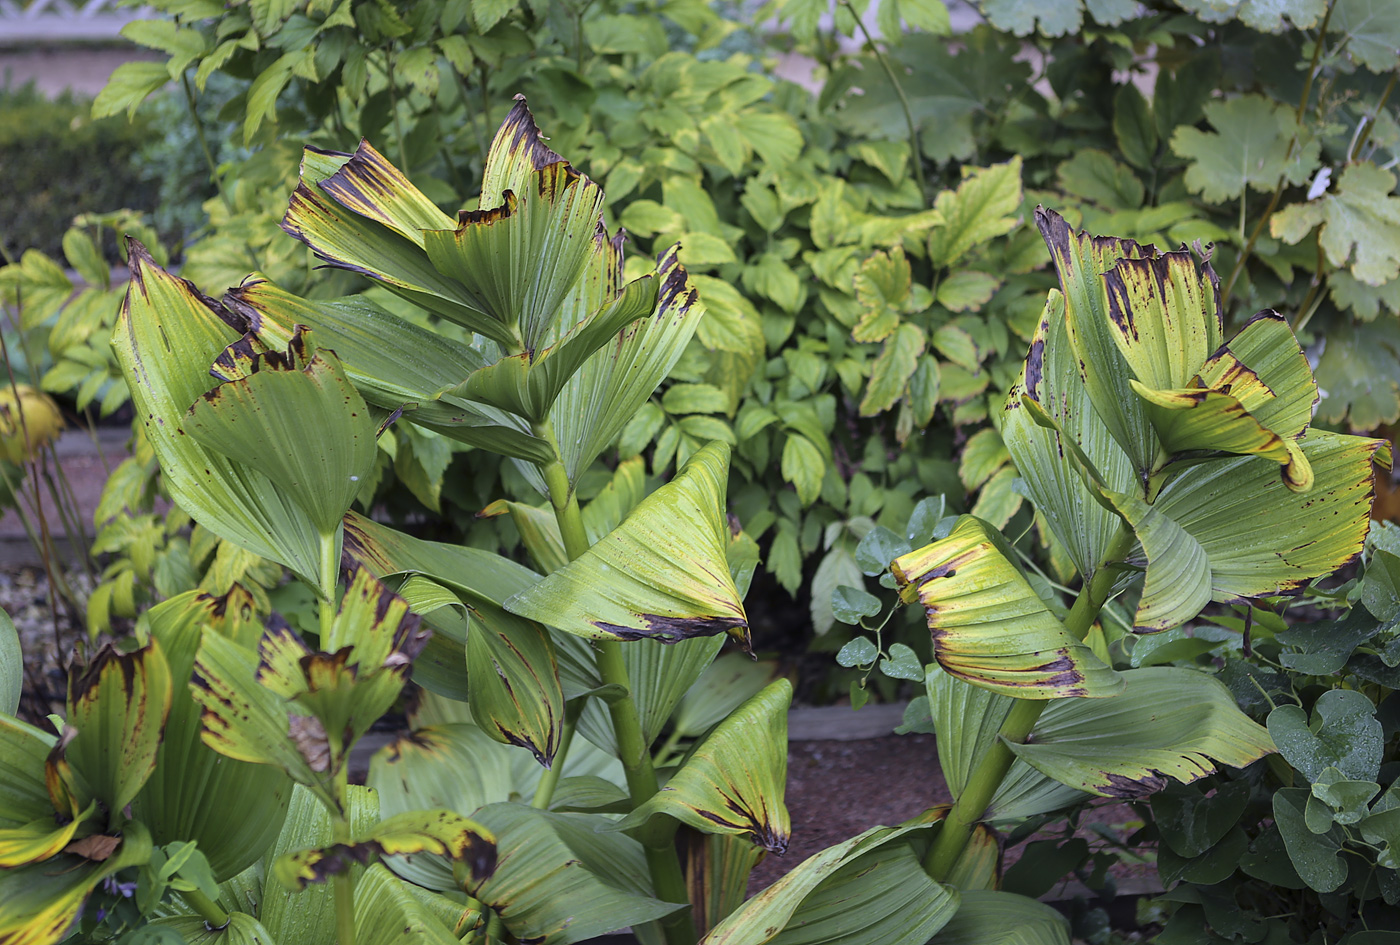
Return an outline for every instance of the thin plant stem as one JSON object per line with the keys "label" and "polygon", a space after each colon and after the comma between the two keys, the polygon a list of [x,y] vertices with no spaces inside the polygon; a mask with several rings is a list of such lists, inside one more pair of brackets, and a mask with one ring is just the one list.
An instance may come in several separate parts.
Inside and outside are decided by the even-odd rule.
{"label": "thin plant stem", "polygon": [[1376,106],[1364,126],[1348,156],[1348,161],[1354,160],[1368,141],[1379,115],[1386,105],[1397,84],[1397,78],[1400,78],[1400,70],[1392,72],[1389,80]]}
{"label": "thin plant stem", "polygon": [[181,76],[182,86],[194,129],[209,171],[209,180],[217,189],[222,201],[230,214],[234,214],[234,207],[231,199],[225,189],[214,157],[197,110],[195,96],[186,71]]}
{"label": "thin plant stem", "polygon": [[908,130],[913,168],[919,188],[921,202],[927,204],[928,194],[917,130],[908,100],[900,82],[884,52],[880,50],[858,13],[849,0],[840,0],[841,5],[845,6],[852,15],[873,54],[885,72],[895,91],[902,109]]}
{"label": "thin plant stem", "polygon": [[587,702],[587,697],[579,697],[568,703],[566,708],[565,717],[553,762],[540,779],[530,805],[537,809],[548,810],[564,766],[564,762],[574,737],[578,720]]}
{"label": "thin plant stem", "polygon": [[[657,793],[659,785],[635,700],[631,694],[630,678],[619,640],[604,640],[595,642],[596,663],[603,685],[619,688],[624,694],[609,701],[609,711],[632,805],[638,807]],[[556,460],[542,468],[567,555],[571,561],[585,553],[590,546],[574,491],[562,463]],[[644,845],[644,851],[658,898],[681,904],[688,901],[688,892],[684,874],[672,840],[673,820],[670,831],[662,829]],[[680,910],[658,921],[668,945],[693,945],[696,939],[694,925],[688,910]],[[557,455],[558,445],[551,423],[545,421],[535,425],[535,434],[553,444]],[[557,752],[554,765],[562,766],[563,758]]]}
{"label": "thin plant stem", "polygon": [[[1249,258],[1257,241],[1278,205],[1287,182],[1286,175],[1280,175],[1265,211],[1257,222],[1226,280],[1221,296],[1223,303],[1228,306],[1231,293]],[[1284,159],[1285,163],[1290,160],[1298,144],[1301,126],[1317,72],[1321,51],[1325,43],[1327,28],[1335,6],[1335,0],[1331,0],[1321,23],[1295,117],[1298,127],[1290,140]]]}
{"label": "thin plant stem", "polygon": [[[1017,700],[999,730],[1000,736],[982,757],[943,822],[925,858],[925,869],[936,881],[944,881],[951,873],[971,837],[973,831],[1012,766],[1015,756],[1008,743],[1022,744],[1026,741],[1038,719],[1048,705],[1048,700]],[[1108,599],[1118,572],[1102,565],[1082,589],[1064,622],[1065,630],[1078,639],[1084,639]],[[1135,538],[1134,533],[1124,525],[1107,551],[1104,563],[1122,559],[1130,552]]]}
{"label": "thin plant stem", "polygon": [[393,61],[392,48],[385,48],[385,72],[395,130],[400,167],[406,174],[410,170],[407,158],[406,144],[399,104]]}

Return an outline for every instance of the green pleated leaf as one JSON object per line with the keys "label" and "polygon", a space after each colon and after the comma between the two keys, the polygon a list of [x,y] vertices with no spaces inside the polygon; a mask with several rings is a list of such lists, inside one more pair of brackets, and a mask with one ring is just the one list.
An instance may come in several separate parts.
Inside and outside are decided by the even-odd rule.
{"label": "green pleated leaf", "polygon": [[914,832],[929,830],[927,824],[897,828],[877,827],[814,855],[746,903],[707,935],[703,945],[762,945],[766,943],[840,943],[844,945],[884,945],[891,942],[925,942],[946,925],[958,909],[961,896],[957,890],[934,882],[923,869],[917,854],[906,842],[896,842]]}
{"label": "green pleated leaf", "polygon": [[333,534],[361,489],[361,479],[367,475],[376,458],[376,425],[364,400],[350,382],[334,353],[316,352],[306,333],[296,334],[283,357],[271,352],[252,356],[245,369],[247,375],[215,387],[191,407],[185,430],[203,447],[254,468],[266,476],[280,492],[291,497],[323,536]]}
{"label": "green pleated leaf", "polygon": [[655,311],[658,285],[655,276],[647,276],[628,284],[621,296],[573,328],[559,341],[544,350],[506,357],[475,372],[450,392],[454,396],[504,409],[536,423],[546,417],[563,387],[591,356],[629,325]]}
{"label": "green pleated leaf", "polygon": [[132,801],[155,769],[157,755],[172,700],[171,670],[159,645],[154,641],[139,649],[123,654],[110,643],[98,651],[87,665],[70,677],[66,723],[76,729],[76,737],[58,749],[91,792],[111,812],[121,811]]}
{"label": "green pleated leaf", "polygon": [[512,107],[496,134],[488,151],[483,171],[481,205],[488,207],[500,206],[507,191],[521,193],[534,174],[565,159],[544,144],[524,96],[517,94],[514,98]]}
{"label": "green pleated leaf", "polygon": [[668,642],[726,632],[749,646],[748,622],[725,555],[728,541],[724,502],[728,465],[728,446],[716,442],[697,452],[675,478],[642,501],[617,528],[574,561],[508,600],[508,611],[586,638],[631,640],[652,639]]}
{"label": "green pleated leaf", "polygon": [[[362,140],[353,156],[309,148],[307,162],[303,169],[303,177],[314,180],[319,189],[345,208],[380,223],[419,245],[423,246],[422,230],[450,228],[453,220],[409,182],[407,178],[366,141]],[[319,163],[312,155],[320,156]]]}
{"label": "green pleated leaf", "polygon": [[1019,570],[1004,556],[993,530],[972,516],[962,516],[948,537],[896,559],[891,566],[904,601],[923,603],[938,663],[950,674],[971,683],[1018,698],[1050,699],[1111,696],[1120,691],[1123,683],[1117,673],[1100,661],[1085,644],[1071,636],[1051,613]]}
{"label": "green pleated leaf", "polygon": [[5,906],[0,912],[0,941],[17,945],[54,945],[62,940],[81,914],[87,898],[103,880],[121,870],[147,863],[153,848],[149,835],[140,822],[128,822],[124,827],[120,845],[103,861],[94,861],[75,854],[66,854],[35,864],[0,871],[0,900]]}
{"label": "green pleated leaf", "polygon": [[[1015,463],[1028,495],[1087,582],[1102,564],[1121,526],[1119,517],[1099,503],[1078,472],[1066,461],[1076,450],[1083,454],[1103,478],[1107,488],[1118,493],[1138,488],[1132,462],[1096,414],[1066,335],[1063,294],[1052,289],[1017,384],[1009,392],[1003,413],[1002,438]],[[1058,430],[1042,426],[1023,404],[1023,399],[1033,400],[1054,420]]]}
{"label": "green pleated leaf", "polygon": [[191,284],[160,269],[140,243],[128,241],[132,278],[111,340],[148,440],[161,466],[163,480],[175,503],[211,532],[255,554],[280,562],[308,583],[316,587],[320,544],[314,524],[289,496],[283,495],[263,473],[200,445],[184,431],[187,409],[213,386],[207,368],[240,335],[226,324],[221,310]]}
{"label": "green pleated leaf", "polygon": [[[672,247],[659,257],[656,272],[659,287],[655,311],[621,331],[615,340],[593,354],[562,388],[549,415],[560,445],[560,457],[572,483],[610,445],[669,373],[689,343],[706,311],[677,254],[679,247]],[[604,240],[578,285],[578,305],[591,312],[617,296],[605,294],[613,284],[620,282],[621,256],[620,246]]]}
{"label": "green pleated leaf", "polygon": [[1229,369],[1233,362],[1245,365],[1276,395],[1248,408],[1258,421],[1285,438],[1297,439],[1309,426],[1319,395],[1309,362],[1286,319],[1275,312],[1266,310],[1257,314],[1227,343],[1223,352],[1217,352],[1202,371],[1202,379],[1209,387],[1218,387],[1229,382]]}
{"label": "green pleated leaf", "polygon": [[1112,340],[1137,379],[1149,389],[1185,388],[1224,340],[1220,313],[1218,278],[1208,263],[1199,268],[1190,252],[1184,249],[1176,252],[1120,260],[1103,274],[1107,290],[1107,312]]}
{"label": "green pleated leaf", "polygon": [[[676,706],[715,659],[723,645],[721,637],[706,637],[665,644],[652,640],[637,640],[623,648],[623,658],[628,670],[631,696],[637,708],[644,744],[650,747],[661,733]],[[590,699],[579,720],[578,732],[604,751],[616,754],[618,747],[609,710],[602,700]],[[558,634],[559,638],[570,638],[569,634]]]}
{"label": "green pleated leaf", "polygon": [[545,768],[551,767],[561,737],[564,718],[564,699],[553,644],[542,626],[485,603],[471,608],[471,625],[466,642],[466,657],[469,685],[469,703],[473,718],[493,739],[528,749]]}
{"label": "green pleated leaf", "polygon": [[292,720],[287,699],[258,682],[259,653],[222,637],[216,630],[204,629],[190,686],[194,700],[202,706],[203,742],[217,753],[244,762],[272,765],[315,792],[327,803],[331,803],[329,757],[324,750],[324,731],[318,744],[308,722],[298,723],[301,747],[292,738]]}
{"label": "green pleated leaf", "polygon": [[676,706],[671,722],[674,729],[685,737],[698,737],[730,715],[739,706],[767,686],[779,670],[778,662],[772,661],[755,661],[739,653],[728,653],[714,660],[691,686],[687,687],[684,695]]}
{"label": "green pleated leaf", "polygon": [[251,611],[251,599],[237,587],[223,598],[190,591],[155,606],[144,616],[150,634],[161,646],[175,683],[171,706],[154,772],[132,804],[134,816],[149,828],[157,846],[181,840],[195,842],[208,860],[216,881],[222,882],[257,862],[282,829],[293,786],[285,773],[274,767],[237,761],[216,752],[202,742],[201,708],[188,688],[205,625],[229,637],[238,632],[236,611],[245,606]]}
{"label": "green pleated leaf", "polygon": [[703,938],[708,932],[740,907],[746,899],[747,885],[753,869],[765,856],[764,851],[741,838],[723,834],[703,834],[682,829],[676,837],[687,879],[688,892],[697,935]]}
{"label": "green pleated leaf", "polygon": [[504,192],[502,203],[460,213],[456,228],[424,231],[424,249],[436,270],[462,285],[472,296],[480,300],[485,311],[510,332],[514,344],[531,353],[543,345],[567,293],[583,273],[591,255],[590,240],[607,241],[607,235],[601,223],[603,192],[596,184],[561,160],[536,171],[515,191]]}
{"label": "green pleated leaf", "polygon": [[1133,493],[1104,493],[1134,531],[1147,559],[1146,577],[1134,620],[1134,632],[1150,633],[1174,628],[1195,617],[1211,599],[1211,567],[1207,554],[1195,538],[1155,506],[1148,504]]}
{"label": "green pleated leaf", "polygon": [[774,682],[735,710],[699,744],[661,790],[618,824],[621,828],[640,827],[657,814],[666,814],[699,831],[739,836],[772,853],[785,854],[792,827],[783,801],[787,766],[787,715],[792,693],[791,683],[784,679]]}
{"label": "green pleated leaf", "polygon": [[522,458],[546,461],[553,456],[552,448],[532,434],[524,421],[496,408],[468,402],[460,398],[440,399],[444,390],[449,390],[486,364],[479,351],[394,316],[361,297],[311,301],[294,296],[265,281],[250,279],[224,297],[228,308],[244,320],[248,330],[270,348],[283,349],[290,343],[295,325],[310,326],[319,344],[336,352],[348,377],[368,403],[387,410],[404,410],[406,419],[466,443]]}
{"label": "green pleated leaf", "polygon": [[1119,259],[1136,259],[1157,254],[1155,249],[1124,239],[1092,236],[1086,232],[1072,230],[1062,216],[1038,207],[1035,220],[1050,251],[1065,299],[1067,335],[1089,399],[1102,421],[1137,470],[1148,473],[1156,464],[1159,447],[1146,413],[1128,385],[1133,373],[1115,341],[1104,276]]}
{"label": "green pleated leaf", "polygon": [[[1344,565],[1360,554],[1367,532],[1373,488],[1373,463],[1390,464],[1389,446],[1383,441],[1311,430],[1298,444],[1314,470],[1314,487],[1307,493],[1292,492],[1280,481],[1275,464],[1253,457],[1219,459],[1187,466],[1164,485],[1153,507],[1176,523],[1201,545],[1209,559],[1212,600],[1229,602],[1286,593]],[[1288,536],[1282,548],[1278,536]]]}
{"label": "green pleated leaf", "polygon": [[79,829],[86,826],[95,819],[96,805],[92,803],[77,817],[59,818],[51,807],[39,819],[14,827],[0,827],[0,869],[8,869],[45,861],[64,851],[73,840]]}
{"label": "green pleated leaf", "polygon": [[0,609],[0,713],[11,715],[16,713],[22,693],[23,681],[23,657],[17,631],[8,614]]}
{"label": "green pleated leaf", "polygon": [[486,303],[459,282],[437,271],[422,247],[422,240],[409,239],[392,228],[343,205],[321,188],[322,180],[318,179],[324,158],[308,149],[303,160],[301,181],[292,196],[280,227],[288,234],[306,244],[321,260],[334,267],[355,271],[381,282],[390,290],[425,309],[502,343],[511,343],[515,333],[486,311]]}
{"label": "green pleated leaf", "polygon": [[[961,795],[973,770],[986,752],[996,741],[1001,726],[1015,701],[1010,697],[966,682],[943,671],[936,662],[925,667],[925,685],[931,718],[937,735],[936,747],[940,768],[955,801]],[[1030,816],[1062,808],[1085,796],[1045,776],[1018,758],[1000,785],[988,810],[988,819],[1003,820]]]}
{"label": "green pleated leaf", "polygon": [[54,736],[6,714],[0,714],[0,756],[6,760],[0,767],[0,829],[19,828],[44,817],[53,818],[55,809],[45,782],[45,761],[57,740]]}
{"label": "green pleated leaf", "polygon": [[1261,424],[1237,396],[1222,391],[1198,388],[1152,390],[1132,381],[1133,390],[1144,402],[1165,449],[1174,453],[1198,450],[1214,450],[1263,457],[1281,465],[1283,482],[1293,491],[1306,492],[1313,485],[1313,473],[1306,457],[1292,440],[1283,438]]}
{"label": "green pleated leaf", "polygon": [[477,513],[482,516],[510,515],[513,523],[520,535],[521,541],[537,568],[546,575],[567,564],[568,560],[553,508],[549,506],[535,506],[503,499],[498,499]]}
{"label": "green pleated leaf", "polygon": [[460,940],[450,925],[421,899],[410,886],[377,863],[367,870],[355,888],[356,937],[366,942],[412,941],[415,945],[460,945]]}
{"label": "green pleated leaf", "polygon": [[1241,768],[1276,750],[1266,730],[1241,713],[1228,689],[1218,679],[1187,668],[1155,667],[1122,672],[1128,688],[1109,701],[1062,700],[1047,708],[1026,744],[1007,743],[1015,754],[1045,774],[1069,786],[1102,796],[1131,798],[1145,796],[1165,787],[1169,778],[1188,783],[1215,772],[1217,764]]}
{"label": "green pleated leaf", "polygon": [[344,559],[364,568],[381,579],[398,575],[422,574],[451,590],[468,603],[478,602],[500,606],[514,594],[535,584],[540,579],[535,572],[500,555],[474,548],[418,539],[352,512],[345,517]]}
{"label": "green pleated leaf", "polygon": [[230,912],[228,924],[220,928],[211,928],[206,920],[198,916],[180,916],[152,920],[151,925],[171,929],[181,936],[186,945],[280,945],[267,929],[253,916],[242,912]]}
{"label": "green pleated leaf", "polygon": [[638,926],[684,908],[683,904],[664,902],[654,897],[641,845],[620,833],[598,833],[598,828],[609,822],[594,815],[548,813],[517,804],[494,804],[479,811],[477,818],[494,832],[503,855],[489,881],[469,884],[468,893],[496,909],[515,938],[547,945],[568,945],[629,926]]}
{"label": "green pleated leaf", "polygon": [[1069,925],[1063,916],[1053,908],[1030,898],[1011,893],[988,890],[963,890],[961,903],[956,914],[931,941],[928,945],[1071,945]]}
{"label": "green pleated leaf", "polygon": [[[314,884],[294,893],[272,877],[273,864],[284,855],[299,850],[330,845],[333,840],[333,826],[326,806],[304,787],[297,786],[282,831],[264,857],[259,869],[262,875],[258,897],[258,918],[272,935],[277,945],[335,945],[335,904],[332,884]],[[352,834],[368,831],[380,820],[375,793],[361,786],[350,785],[347,790],[346,814]],[[355,863],[350,872],[357,880],[364,875],[364,869]]]}
{"label": "green pleated leaf", "polygon": [[331,876],[347,871],[353,863],[369,866],[386,857],[414,854],[436,856],[463,863],[477,881],[486,880],[495,869],[497,858],[495,839],[489,829],[447,809],[409,811],[388,817],[368,830],[357,834],[352,842],[300,850],[278,856],[273,865],[274,877],[288,889],[300,891],[310,884],[326,882]]}

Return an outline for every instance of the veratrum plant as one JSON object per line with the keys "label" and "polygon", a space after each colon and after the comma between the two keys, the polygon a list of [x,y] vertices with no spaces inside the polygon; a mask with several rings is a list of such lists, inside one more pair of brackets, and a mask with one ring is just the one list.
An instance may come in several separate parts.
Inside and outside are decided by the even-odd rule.
{"label": "veratrum plant", "polygon": [[971,875],[979,823],[1054,810],[1087,794],[1131,799],[1211,774],[1217,764],[1241,767],[1275,750],[1268,732],[1241,712],[1222,683],[1193,669],[1161,667],[1116,671],[1109,664],[1094,622],[1109,597],[1142,579],[1133,631],[1152,634],[1189,622],[1210,602],[1240,603],[1283,596],[1355,559],[1367,538],[1374,463],[1390,464],[1386,442],[1309,429],[1317,389],[1305,357],[1286,322],[1273,312],[1261,312],[1228,342],[1223,336],[1216,274],[1185,250],[1165,253],[1130,241],[1074,232],[1058,214],[1038,209],[1036,218],[1059,275],[1019,379],[1007,398],[1001,432],[1030,498],[1083,577],[1083,590],[1062,620],[1035,591],[1000,534],[973,516],[963,516],[946,536],[891,563],[903,600],[924,606],[937,660],[925,677],[939,754],[956,799],[924,862],[935,879]]}

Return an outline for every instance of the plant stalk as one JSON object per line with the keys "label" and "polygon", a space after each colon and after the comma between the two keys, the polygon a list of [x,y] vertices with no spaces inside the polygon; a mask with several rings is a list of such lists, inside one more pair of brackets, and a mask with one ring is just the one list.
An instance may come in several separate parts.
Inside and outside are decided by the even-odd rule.
{"label": "plant stalk", "polygon": [[197,889],[181,891],[180,895],[191,908],[203,919],[210,930],[217,930],[226,927],[230,920],[230,916],[213,900]]}
{"label": "plant stalk", "polygon": [[891,83],[899,100],[906,123],[910,144],[913,169],[919,188],[921,203],[927,206],[928,192],[922,161],[922,155],[919,143],[917,129],[907,97],[897,76],[883,51],[879,49],[856,9],[849,0],[840,0],[841,5],[846,7],[853,17],[867,44]]}
{"label": "plant stalk", "polygon": [[[595,659],[603,684],[621,688],[625,695],[609,702],[609,709],[630,798],[634,808],[649,800],[660,788],[642,727],[636,703],[631,694],[630,678],[619,640],[595,641]],[[571,561],[582,555],[590,546],[575,493],[562,464],[557,460],[542,468],[567,555]],[[684,874],[669,831],[643,847],[657,896],[666,901],[683,903],[689,900]],[[668,945],[693,945],[697,938],[688,910],[681,910],[659,921]],[[557,454],[558,446],[551,423],[545,421],[535,426],[535,434],[553,443]],[[555,756],[554,767],[563,767],[563,744]]]}
{"label": "plant stalk", "polygon": [[[1015,756],[1008,744],[1023,744],[1049,702],[1045,700],[1018,700],[1006,717],[999,732],[999,738],[982,758],[943,822],[924,861],[926,871],[937,881],[945,881],[957,863],[975,828],[1013,764]],[[1064,623],[1065,629],[1078,639],[1084,639],[1108,599],[1117,576],[1116,570],[1101,566],[1082,589]],[[1125,524],[1108,550],[1104,563],[1123,559],[1131,550],[1136,536]]]}

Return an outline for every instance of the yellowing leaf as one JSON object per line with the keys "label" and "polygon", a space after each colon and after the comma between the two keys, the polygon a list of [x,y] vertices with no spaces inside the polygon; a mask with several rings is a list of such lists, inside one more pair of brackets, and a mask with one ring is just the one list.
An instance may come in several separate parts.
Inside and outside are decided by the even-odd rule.
{"label": "yellowing leaf", "polygon": [[1048,699],[1113,696],[1123,685],[1117,673],[1097,659],[1085,644],[1073,638],[1052,614],[1021,573],[1002,553],[999,535],[972,516],[963,516],[948,537],[896,559],[891,567],[905,602],[919,601],[925,608],[937,662],[950,674],[991,690],[1020,698]]}

